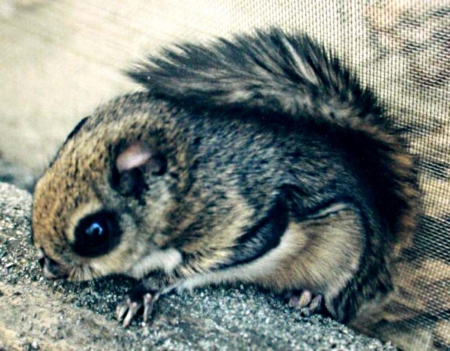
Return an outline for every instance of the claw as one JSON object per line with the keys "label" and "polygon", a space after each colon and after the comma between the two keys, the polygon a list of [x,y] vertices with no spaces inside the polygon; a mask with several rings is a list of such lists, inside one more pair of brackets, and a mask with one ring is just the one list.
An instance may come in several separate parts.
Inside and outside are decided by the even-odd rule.
{"label": "claw", "polygon": [[149,293],[146,293],[143,298],[144,302],[144,306],[143,319],[145,323],[149,320],[151,312],[152,312],[154,302],[156,299],[156,297]]}
{"label": "claw", "polygon": [[323,296],[320,294],[313,298],[308,308],[310,313],[313,313],[320,312],[323,300]]}
{"label": "claw", "polygon": [[310,291],[304,290],[306,291],[303,291],[300,297],[297,308],[303,308],[307,306],[311,303],[312,295]]}
{"label": "claw", "polygon": [[313,295],[309,290],[303,290],[300,294],[295,292],[288,295],[289,299],[289,306],[298,309],[308,308],[307,312],[311,314],[314,313],[318,313],[322,311],[323,303],[323,295],[321,294]]}
{"label": "claw", "polygon": [[300,297],[299,295],[295,293],[290,296],[289,302],[289,306],[292,307],[299,309],[303,308],[309,305],[312,299],[312,295],[310,291],[306,290],[305,290],[301,293]]}
{"label": "claw", "polygon": [[143,292],[142,290],[138,290],[133,292],[125,298],[125,300],[117,305],[116,310],[116,317],[119,322],[122,322],[123,327],[128,327],[141,309],[143,306],[143,318],[144,322],[148,322],[152,311],[154,303],[160,295],[157,293]]}
{"label": "claw", "polygon": [[125,315],[128,310],[128,301],[130,301],[130,299],[128,297],[126,300],[121,303],[117,305],[116,310],[116,317],[118,321],[122,321]]}
{"label": "claw", "polygon": [[125,328],[129,326],[132,320],[136,315],[138,311],[142,305],[142,303],[132,302],[130,301],[128,308],[128,312],[123,322],[123,327],[125,327]]}

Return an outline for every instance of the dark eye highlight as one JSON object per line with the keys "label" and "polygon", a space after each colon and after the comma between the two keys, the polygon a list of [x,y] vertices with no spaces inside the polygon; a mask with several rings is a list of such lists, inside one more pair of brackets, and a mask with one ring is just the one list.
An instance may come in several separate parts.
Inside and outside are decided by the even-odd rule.
{"label": "dark eye highlight", "polygon": [[79,222],[75,230],[75,241],[73,245],[73,249],[78,255],[89,257],[94,257],[103,255],[109,252],[113,248],[118,245],[121,232],[116,214],[106,211],[102,211],[97,213],[86,216]]}

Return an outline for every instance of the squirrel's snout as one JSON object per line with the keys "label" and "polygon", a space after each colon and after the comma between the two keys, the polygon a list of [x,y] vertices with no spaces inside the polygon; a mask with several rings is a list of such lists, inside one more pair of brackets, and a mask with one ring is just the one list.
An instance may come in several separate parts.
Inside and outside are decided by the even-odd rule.
{"label": "squirrel's snout", "polygon": [[39,258],[38,261],[42,269],[44,277],[48,279],[52,279],[67,278],[68,276],[68,272],[63,266],[59,264],[55,261],[45,256]]}

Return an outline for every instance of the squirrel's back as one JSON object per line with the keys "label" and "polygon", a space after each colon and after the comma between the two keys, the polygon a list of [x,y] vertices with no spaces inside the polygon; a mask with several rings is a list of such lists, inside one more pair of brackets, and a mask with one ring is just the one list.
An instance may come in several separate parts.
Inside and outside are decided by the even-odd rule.
{"label": "squirrel's back", "polygon": [[236,36],[233,40],[220,39],[210,45],[181,44],[155,57],[151,57],[129,73],[134,80],[144,85],[153,96],[171,101],[185,108],[220,115],[231,113],[246,118],[259,118],[261,123],[271,120],[277,123],[295,124],[295,128],[313,128],[337,140],[339,144],[351,157],[354,167],[372,190],[374,204],[379,214],[387,223],[388,231],[386,239],[392,242],[395,254],[412,243],[412,232],[416,225],[416,206],[418,194],[414,166],[414,159],[406,150],[402,138],[371,91],[361,86],[357,78],[346,69],[337,58],[331,56],[326,50],[307,35],[288,35],[279,30],[275,29],[268,32],[260,31],[253,35]]}

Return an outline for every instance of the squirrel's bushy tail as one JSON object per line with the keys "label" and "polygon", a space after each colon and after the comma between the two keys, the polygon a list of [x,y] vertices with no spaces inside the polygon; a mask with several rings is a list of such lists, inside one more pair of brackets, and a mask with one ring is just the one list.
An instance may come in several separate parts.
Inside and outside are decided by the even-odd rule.
{"label": "squirrel's bushy tail", "polygon": [[295,123],[312,123],[338,136],[373,190],[375,204],[390,228],[390,238],[398,250],[411,243],[412,231],[416,224],[416,206],[418,194],[412,156],[406,152],[401,138],[384,115],[384,111],[370,91],[362,87],[354,75],[344,68],[338,60],[327,53],[323,47],[306,35],[293,36],[285,34],[280,29],[266,32],[260,31],[253,35],[236,36],[233,40],[220,39],[209,45],[183,44],[162,52],[162,56],[152,57],[129,73],[133,79],[147,87],[154,97],[170,100],[184,107],[212,111],[247,111],[253,115],[258,111],[279,116],[280,123],[285,119]]}

